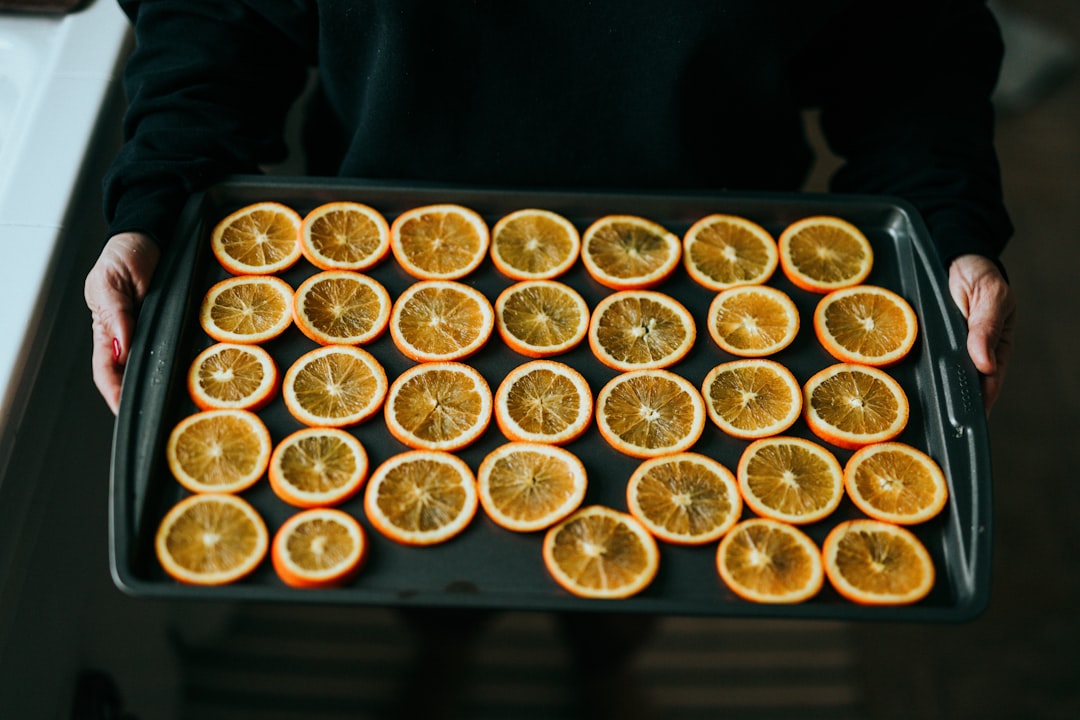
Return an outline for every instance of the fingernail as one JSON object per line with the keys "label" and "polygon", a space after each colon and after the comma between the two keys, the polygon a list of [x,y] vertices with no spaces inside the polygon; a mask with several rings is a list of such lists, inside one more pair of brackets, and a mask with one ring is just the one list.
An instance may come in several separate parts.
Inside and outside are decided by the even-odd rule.
{"label": "fingernail", "polygon": [[113,358],[115,362],[119,362],[121,354],[121,347],[120,342],[118,338],[113,338],[112,342],[113,354]]}

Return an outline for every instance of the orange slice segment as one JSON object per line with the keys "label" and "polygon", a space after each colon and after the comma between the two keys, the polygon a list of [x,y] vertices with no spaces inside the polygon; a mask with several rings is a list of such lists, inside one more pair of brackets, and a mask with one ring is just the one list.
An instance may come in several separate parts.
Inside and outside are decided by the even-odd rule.
{"label": "orange slice segment", "polygon": [[681,258],[682,246],[680,239],[662,226],[650,220],[632,215],[608,215],[597,220],[587,228],[582,237],[581,257],[587,272],[599,283],[613,289],[635,289],[651,287],[668,278],[678,266]]}
{"label": "orange slice segment", "polygon": [[862,285],[831,292],[819,301],[814,314],[814,331],[824,349],[839,361],[877,366],[888,366],[900,361],[909,354],[916,340],[918,323],[917,318],[910,304],[896,293],[881,287]]}
{"label": "orange slice segment", "polygon": [[776,242],[770,234],[758,224],[741,217],[722,214],[712,214],[697,221],[688,229],[683,239],[683,256],[685,268],[692,279],[707,289],[721,291],[738,285],[761,284],[769,280],[778,265],[779,257]]}
{"label": "orange slice segment", "polygon": [[270,354],[260,346],[231,343],[217,343],[200,352],[190,367],[187,380],[188,389],[194,403],[202,410],[219,409],[238,409],[257,410],[265,406],[273,397],[277,389],[279,375],[277,366]]}
{"label": "orange slice segment", "polygon": [[300,231],[300,245],[303,255],[314,266],[322,270],[342,270],[363,271],[375,266],[388,255],[390,247],[389,225],[380,212],[364,204],[346,201],[336,201],[319,205],[307,213],[303,218]]}
{"label": "orange slice segment", "polygon": [[395,455],[385,461],[374,471],[365,489],[364,508],[369,521],[383,535],[402,544],[423,546],[445,542],[463,531],[471,521],[479,504],[474,475],[466,463],[455,455],[440,451],[414,450]]}
{"label": "orange slice segment", "polygon": [[199,412],[180,421],[170,433],[166,447],[167,463],[173,475],[180,484],[192,492],[237,493],[250,487],[261,478],[267,467],[273,445],[267,427],[257,415],[249,411],[224,409]]}
{"label": "orange slice segment", "polygon": [[533,532],[547,528],[564,518],[579,507],[584,498],[587,486],[586,469],[576,455],[558,446],[535,443],[512,442],[498,447],[486,456],[478,468],[477,478],[480,503],[490,518],[501,527],[517,532]]}
{"label": "orange slice segment", "polygon": [[896,438],[906,427],[909,415],[909,405],[907,397],[899,383],[884,371],[868,366],[841,363],[823,369],[810,378],[804,386],[804,416],[808,426],[819,437],[841,448],[856,449],[863,446]]}
{"label": "orange slice segment", "polygon": [[479,372],[470,366],[452,363],[424,363],[406,370],[391,384],[384,411],[387,428],[396,439],[412,448],[433,450],[452,451],[464,448],[480,437],[488,426],[492,412],[492,396],[487,382]]}
{"label": "orange slice segment", "polygon": [[394,303],[390,320],[390,331],[394,344],[407,357],[422,362],[455,360],[465,358],[481,349],[494,331],[494,310],[484,294],[470,286],[453,281],[420,281],[407,288]]}
{"label": "orange slice segment", "polygon": [[494,398],[494,413],[498,427],[508,439],[562,445],[578,438],[587,430],[593,415],[593,399],[589,385],[581,373],[565,364],[550,360],[537,360],[520,365],[509,373],[499,385]]}
{"label": "orange slice segment", "polygon": [[450,280],[462,278],[477,268],[487,255],[490,239],[488,227],[482,217],[471,209],[452,204],[438,204],[414,208],[399,215],[391,225],[391,250],[399,265],[409,274],[420,279],[435,280]]}
{"label": "orange slice segment", "polygon": [[270,485],[275,494],[286,503],[300,508],[323,507],[340,504],[357,494],[367,476],[368,460],[364,447],[356,437],[346,431],[335,428],[304,428],[289,435],[275,447],[270,459],[268,476]]}
{"label": "orange slice segment", "polygon": [[696,325],[690,312],[679,302],[665,293],[645,290],[627,290],[610,294],[597,304],[589,323],[588,332],[589,344],[595,356],[604,364],[618,370],[668,368],[683,358],[692,348],[696,338]]}
{"label": "orange slice segment", "polygon": [[306,337],[322,345],[340,344],[345,345],[365,344],[374,340],[384,331],[389,321],[391,306],[391,297],[383,285],[371,277],[353,271],[329,270],[311,275],[297,287],[294,297],[294,315],[296,325]]}
{"label": "orange slice segment", "polygon": [[302,255],[299,241],[301,218],[297,212],[281,203],[271,202],[259,202],[239,209],[228,215],[215,226],[211,234],[212,251],[219,262],[226,270],[235,275],[250,275],[279,273],[291,267]]}
{"label": "orange slice segment", "polygon": [[572,594],[588,598],[625,598],[639,593],[649,586],[659,570],[659,549],[652,535],[632,516],[601,506],[591,506],[579,510],[548,530],[543,540],[543,560],[550,574],[559,585]]}
{"label": "orange slice segment", "polygon": [[925,547],[911,531],[899,526],[874,520],[859,519],[838,524],[826,537],[822,550],[826,575],[833,586],[841,595],[857,603],[871,605],[894,605],[914,603],[924,598],[934,586],[935,572],[933,562]]}
{"label": "orange slice segment", "polygon": [[844,470],[844,482],[849,496],[858,508],[874,519],[905,525],[924,522],[936,516],[944,507],[949,495],[946,479],[939,465],[925,453],[909,445],[895,442],[884,442],[867,446],[853,453]]}
{"label": "orange slice segment", "polygon": [[717,553],[717,565],[721,578],[736,595],[753,602],[776,604],[790,604],[803,602],[812,598],[819,592],[824,582],[823,564],[819,550],[810,538],[796,527],[772,519],[754,518],[738,523],[720,542]]}
{"label": "orange slice segment", "polygon": [[185,584],[215,586],[235,582],[247,576],[257,568],[267,553],[269,535],[263,520],[256,510],[243,499],[231,494],[206,493],[189,496],[171,508],[161,522],[155,536],[155,553],[162,567],[169,576]]}
{"label": "orange slice segment", "polygon": [[287,585],[297,588],[320,588],[341,586],[353,579],[360,570],[366,557],[368,546],[364,532],[357,520],[347,513],[332,508],[312,508],[295,514],[286,520],[274,535],[270,552],[272,564],[279,578]]}
{"label": "orange slice segment", "polygon": [[645,458],[689,450],[699,438],[704,428],[706,413],[704,403],[697,389],[688,381],[680,376],[665,370],[638,370],[620,374],[607,383],[601,390],[596,400],[596,414],[598,429],[607,442],[618,451],[634,457]]}
{"label": "orange slice segment", "polygon": [[697,453],[677,453],[644,461],[631,476],[626,492],[629,511],[658,539],[678,545],[699,545],[715,541],[725,534],[738,520],[743,507],[734,475],[716,460]]}
{"label": "orange slice segment", "polygon": [[351,346],[329,345],[307,352],[295,361],[286,372],[282,392],[287,409],[300,422],[311,427],[343,427],[357,424],[365,420],[379,410],[387,393],[387,377],[381,364],[367,351]]}
{"label": "orange slice segment", "polygon": [[798,332],[800,325],[798,309],[790,297],[781,290],[768,286],[755,285],[735,287],[721,292],[712,300],[708,313],[708,328],[713,341],[724,350],[734,355],[744,357],[761,357],[777,353],[792,343]]}
{"label": "orange slice segment", "polygon": [[814,216],[792,223],[781,233],[778,243],[781,270],[792,283],[803,290],[821,293],[862,283],[868,277],[873,265],[873,250],[865,235],[854,225],[837,217],[827,216]]}
{"label": "orange slice segment", "polygon": [[725,433],[741,439],[756,439],[779,434],[790,428],[798,419],[802,410],[802,389],[793,374],[783,365],[768,359],[750,358],[720,364],[711,369],[703,381],[702,392],[709,418]]}
{"label": "orange slice segment", "polygon": [[580,253],[580,236],[575,226],[563,216],[547,210],[530,208],[513,212],[499,219],[492,229],[490,253],[493,264],[498,271],[515,280],[535,280],[555,278],[569,270],[577,260]]}
{"label": "orange slice segment", "polygon": [[229,278],[213,285],[205,296],[200,308],[200,325],[209,336],[218,341],[251,344],[263,343],[281,335],[292,323],[293,289],[283,280],[273,276],[256,276],[252,275]]}
{"label": "orange slice segment", "polygon": [[754,441],[743,452],[737,470],[739,489],[747,506],[760,516],[794,524],[805,524],[822,520],[834,512],[843,498],[844,490],[841,465],[833,454],[816,443],[796,437],[773,437]]}
{"label": "orange slice segment", "polygon": [[500,293],[494,305],[496,327],[504,342],[516,352],[531,357],[547,357],[567,352],[577,346],[585,337],[589,323],[589,310],[585,301],[576,290],[560,282],[547,280],[517,282]]}

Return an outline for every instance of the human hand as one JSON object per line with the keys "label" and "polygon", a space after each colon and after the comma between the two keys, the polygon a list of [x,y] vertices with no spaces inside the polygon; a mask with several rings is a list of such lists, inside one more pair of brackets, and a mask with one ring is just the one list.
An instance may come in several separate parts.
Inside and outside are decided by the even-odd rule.
{"label": "human hand", "polygon": [[949,268],[949,287],[951,295],[967,320],[968,326],[967,350],[977,370],[981,373],[984,407],[988,416],[1001,391],[1012,346],[1015,321],[1016,301],[1011,288],[996,265],[988,258],[978,255],[969,254],[960,256],[953,260]]}
{"label": "human hand", "polygon": [[84,287],[84,297],[92,316],[93,332],[92,368],[95,385],[114,414],[118,410],[123,373],[133,335],[138,308],[146,294],[160,255],[157,245],[148,236],[138,233],[121,233],[110,238],[86,279]]}

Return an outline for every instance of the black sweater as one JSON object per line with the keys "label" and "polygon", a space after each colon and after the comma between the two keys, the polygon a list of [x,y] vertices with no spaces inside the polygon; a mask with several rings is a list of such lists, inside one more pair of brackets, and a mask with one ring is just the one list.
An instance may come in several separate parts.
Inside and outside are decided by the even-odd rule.
{"label": "black sweater", "polygon": [[993,110],[989,99],[1003,52],[994,19],[981,0],[908,0],[891,4],[853,0],[669,0],[655,4],[633,0],[248,0],[130,0],[121,3],[135,25],[136,47],[124,74],[130,106],[124,125],[125,143],[105,180],[105,209],[111,233],[138,229],[165,243],[186,196],[230,173],[250,173],[285,156],[282,121],[314,66],[320,79],[306,135],[310,174],[540,188],[798,190],[813,162],[801,122],[805,108],[819,108],[825,138],[844,164],[831,181],[833,191],[899,195],[920,209],[945,260],[970,251],[996,257],[1011,234],[993,144]]}

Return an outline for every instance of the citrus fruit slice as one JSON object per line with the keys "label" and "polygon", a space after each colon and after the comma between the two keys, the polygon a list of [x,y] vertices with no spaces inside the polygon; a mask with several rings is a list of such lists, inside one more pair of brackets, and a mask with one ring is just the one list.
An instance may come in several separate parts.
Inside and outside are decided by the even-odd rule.
{"label": "citrus fruit slice", "polygon": [[826,537],[822,549],[826,575],[834,588],[843,596],[857,603],[871,605],[892,605],[913,603],[924,598],[932,589],[935,578],[935,569],[931,558],[925,547],[911,531],[899,526],[875,520],[857,519],[838,524]]}
{"label": "citrus fruit slice", "polygon": [[433,450],[452,451],[466,447],[480,437],[490,422],[492,411],[492,396],[487,382],[479,372],[470,366],[454,362],[440,363],[423,363],[406,370],[391,384],[384,411],[387,428],[396,439],[412,448]]}
{"label": "citrus fruit slice", "polygon": [[628,510],[658,539],[678,545],[701,545],[719,539],[737,522],[742,510],[742,501],[732,472],[715,460],[697,453],[677,453],[643,461],[631,476],[626,489]]}
{"label": "citrus fruit slice", "polygon": [[747,358],[720,364],[710,370],[702,383],[702,394],[709,418],[728,435],[743,439],[755,439],[776,435],[790,428],[800,417],[803,401],[802,388],[790,370],[775,361],[758,358]]}
{"label": "citrus fruit slice", "polygon": [[300,230],[300,245],[303,256],[316,267],[322,270],[344,270],[361,271],[370,269],[386,257],[390,249],[390,237],[389,226],[382,214],[367,205],[348,201],[335,201],[316,206],[304,216]]}
{"label": "citrus fruit slice", "polygon": [[215,226],[211,234],[212,251],[218,261],[226,270],[235,275],[251,275],[280,273],[295,264],[301,258],[300,235],[301,217],[296,211],[282,204],[274,202],[259,202],[239,209],[228,215]]}
{"label": "citrus fruit slice", "polygon": [[299,422],[312,427],[343,427],[358,424],[378,411],[386,395],[388,382],[385,371],[379,362],[367,351],[353,346],[330,345],[311,350],[298,358],[285,373],[282,392],[287,409]]}
{"label": "citrus fruit slice", "polygon": [[906,426],[909,415],[909,405],[907,397],[899,383],[884,371],[868,366],[841,363],[827,367],[811,377],[804,386],[804,417],[810,429],[819,437],[841,448],[856,449],[863,446],[896,438]]}
{"label": "citrus fruit slice", "polygon": [[783,230],[778,241],[780,267],[791,283],[804,290],[821,293],[862,283],[870,273],[873,265],[873,250],[865,235],[851,223],[833,216],[812,216],[793,223]]}
{"label": "citrus fruit slice", "polygon": [[581,373],[565,364],[550,360],[535,360],[516,367],[501,382],[494,396],[494,414],[499,428],[509,440],[539,442],[560,445],[568,443],[580,437],[588,428],[593,412],[593,399],[589,385]]}
{"label": "citrus fruit slice", "polygon": [[202,410],[219,409],[240,409],[257,410],[263,407],[273,398],[278,386],[278,368],[271,355],[264,349],[256,345],[229,343],[218,343],[207,348],[198,354],[189,369],[187,384],[192,401]]}
{"label": "citrus fruit slice", "polygon": [[352,271],[330,270],[314,274],[302,282],[296,289],[294,297],[294,317],[297,328],[310,339],[322,345],[340,344],[345,345],[365,344],[374,340],[384,331],[389,321],[391,306],[391,297],[383,285],[369,276]]}
{"label": "citrus fruit slice", "polygon": [[770,286],[754,285],[736,287],[720,292],[710,304],[707,321],[710,335],[719,347],[731,354],[742,357],[761,357],[776,353],[790,345],[797,335],[800,325],[798,309],[790,297],[782,291]]}
{"label": "citrus fruit slice", "polygon": [[515,280],[534,280],[555,278],[569,270],[577,260],[580,252],[580,236],[575,226],[563,216],[547,210],[530,208],[513,212],[499,219],[492,228],[490,253],[493,264],[498,271]]}
{"label": "citrus fruit slice", "polygon": [[688,450],[699,438],[703,431],[706,418],[704,403],[697,389],[688,381],[680,376],[665,370],[637,370],[620,374],[607,383],[601,390],[596,400],[596,414],[598,429],[607,442],[618,451],[631,456],[645,458]]}
{"label": "citrus fruit slice", "polygon": [[295,507],[306,508],[337,505],[352,497],[358,492],[367,476],[368,458],[364,447],[354,435],[337,428],[304,428],[290,434],[275,447],[271,455],[268,472],[270,486],[278,498]]}
{"label": "citrus fruit slice", "polygon": [[551,280],[526,280],[512,285],[501,292],[494,303],[496,327],[505,344],[518,353],[531,357],[548,357],[566,352],[577,346],[585,337],[589,324],[589,307],[577,291],[562,283]]}
{"label": "citrus fruit slice", "polygon": [[924,522],[934,517],[944,508],[949,495],[946,479],[939,465],[925,453],[909,445],[896,442],[884,442],[867,446],[853,453],[844,468],[844,482],[849,496],[858,508],[874,519],[904,525]]}
{"label": "citrus fruit slice", "polygon": [[263,343],[281,335],[292,323],[293,290],[285,281],[277,277],[249,275],[229,278],[214,284],[206,294],[200,308],[200,325],[207,335],[218,341],[251,344]]}
{"label": "citrus fruit slice", "polygon": [[725,584],[739,597],[753,602],[776,604],[792,604],[809,600],[819,592],[825,581],[821,554],[812,540],[798,528],[778,521],[764,518],[752,518],[739,523],[722,538],[717,551],[717,568]]}
{"label": "citrus fruit slice", "polygon": [[462,359],[476,352],[486,343],[494,329],[494,310],[483,293],[467,285],[453,281],[421,281],[413,284],[398,296],[391,313],[390,330],[394,344],[407,357],[422,362]]}
{"label": "citrus fruit slice", "polygon": [[167,463],[176,480],[187,489],[196,493],[214,492],[221,493],[237,493],[250,487],[261,478],[267,467],[272,449],[272,441],[267,427],[256,414],[245,410],[222,409],[199,412],[180,421],[170,433],[166,447]]}
{"label": "citrus fruit slice", "polygon": [[689,276],[707,289],[718,291],[739,285],[758,284],[768,281],[776,269],[779,259],[776,241],[766,230],[756,223],[741,217],[722,214],[712,214],[698,220],[686,232],[683,239],[683,261]]}
{"label": "citrus fruit slice", "polygon": [[365,489],[364,506],[368,519],[377,530],[388,538],[407,545],[431,545],[446,541],[463,531],[475,515],[478,503],[475,477],[467,464],[457,456],[444,452],[425,450],[413,450],[395,455],[382,463],[373,473]]}
{"label": "citrus fruit slice", "polygon": [[835,511],[844,497],[842,468],[836,457],[824,447],[802,438],[781,436],[756,440],[744,450],[737,468],[739,489],[747,506],[760,516],[794,524],[807,524],[823,519]]}
{"label": "citrus fruit slice", "polygon": [[595,308],[588,326],[589,344],[594,354],[602,363],[617,370],[650,369],[669,367],[683,358],[693,346],[696,338],[696,325],[690,312],[679,302],[665,293],[646,290],[624,290],[607,295]]}
{"label": "citrus fruit slice", "polygon": [[477,268],[487,255],[490,239],[488,227],[482,217],[473,210],[455,204],[438,204],[414,208],[403,213],[394,220],[390,227],[391,250],[399,265],[409,274],[420,279],[452,280],[462,278]]}
{"label": "citrus fruit slice", "polygon": [[576,455],[560,447],[536,443],[511,442],[498,447],[489,453],[480,464],[477,473],[479,500],[487,515],[499,526],[517,532],[532,532],[547,528],[564,518],[579,507],[584,498],[587,486],[586,469]]}
{"label": "citrus fruit slice", "polygon": [[668,278],[678,266],[681,258],[682,246],[680,239],[662,226],[645,218],[631,215],[609,215],[598,219],[587,228],[582,237],[581,257],[587,272],[599,283],[615,290],[644,288],[653,286]]}
{"label": "citrus fruit slice", "polygon": [[357,520],[347,513],[331,508],[313,508],[298,512],[287,519],[275,533],[270,550],[271,561],[277,575],[288,586],[298,588],[340,587],[353,579],[360,570],[366,558],[368,546],[364,532]]}
{"label": "citrus fruit slice", "polygon": [[831,292],[819,301],[814,314],[815,333],[824,349],[839,361],[876,366],[888,366],[900,361],[909,354],[916,340],[918,323],[917,318],[910,304],[894,292],[877,286],[862,285]]}
{"label": "citrus fruit slice", "polygon": [[588,598],[625,598],[641,592],[653,581],[659,569],[659,550],[654,538],[634,517],[603,506],[595,505],[580,509],[551,528],[545,534],[542,552],[546,568],[557,583],[571,594]]}
{"label": "citrus fruit slice", "polygon": [[165,572],[174,579],[187,584],[213,586],[234,582],[248,575],[256,569],[267,553],[269,535],[263,520],[256,510],[244,500],[232,494],[206,493],[187,497],[172,507],[161,521],[155,537],[155,553]]}

